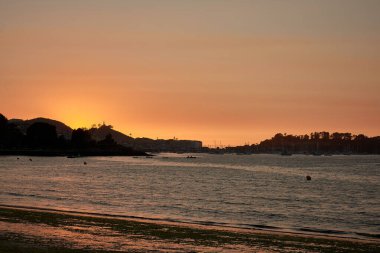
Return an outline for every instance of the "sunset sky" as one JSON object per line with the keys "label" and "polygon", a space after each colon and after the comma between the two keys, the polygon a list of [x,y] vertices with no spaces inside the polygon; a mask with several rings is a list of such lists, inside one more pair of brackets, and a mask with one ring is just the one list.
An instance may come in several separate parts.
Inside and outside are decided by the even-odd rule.
{"label": "sunset sky", "polygon": [[281,132],[300,134],[316,131],[348,131],[380,136],[380,0],[267,0],[259,1],[217,0],[169,1],[77,0],[47,1],[33,0],[0,0],[0,112],[9,118],[31,119],[37,117],[46,117],[59,120],[74,128],[90,126],[104,121],[119,130],[135,137],[194,139],[202,140],[205,145],[224,144],[222,145],[252,144]]}

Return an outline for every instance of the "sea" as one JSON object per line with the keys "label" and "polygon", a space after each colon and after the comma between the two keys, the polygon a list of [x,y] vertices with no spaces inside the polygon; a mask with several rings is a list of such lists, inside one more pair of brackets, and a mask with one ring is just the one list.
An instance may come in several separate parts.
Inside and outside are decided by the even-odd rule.
{"label": "sea", "polygon": [[[232,154],[182,154],[160,153],[151,158],[143,157],[83,157],[71,159],[64,157],[50,157],[0,156],[0,206],[17,206],[126,217],[131,217],[211,226],[278,231],[356,238],[380,239],[380,155],[345,155],[323,156],[299,155],[285,156],[265,154],[242,155]],[[310,176],[312,180],[306,180],[306,176]]]}

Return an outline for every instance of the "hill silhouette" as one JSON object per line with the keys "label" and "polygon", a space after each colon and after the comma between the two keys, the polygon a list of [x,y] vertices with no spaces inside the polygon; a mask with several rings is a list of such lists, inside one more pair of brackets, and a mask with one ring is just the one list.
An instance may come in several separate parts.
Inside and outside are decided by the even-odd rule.
{"label": "hill silhouette", "polygon": [[[89,130],[81,128],[73,130],[69,127],[61,122],[44,118],[38,118],[30,120],[20,120],[18,119],[8,120],[4,115],[0,114],[0,155],[26,155],[49,156],[67,156],[71,157],[86,156],[112,156],[147,155],[146,153],[132,148],[121,145],[115,142],[111,134],[107,134],[105,130],[110,128],[103,127],[96,137],[100,138],[100,134],[105,134],[104,138],[99,140],[94,140]],[[93,132],[98,132],[97,129],[92,129]]]}
{"label": "hill silhouette", "polygon": [[39,123],[47,123],[47,124],[55,126],[58,137],[63,136],[66,140],[70,139],[72,134],[73,129],[61,122],[53,119],[39,117],[39,118],[30,119],[30,120],[15,119],[11,119],[8,121],[10,124],[14,124],[21,132],[21,133],[25,134],[27,133],[27,129],[33,124],[38,122]]}
{"label": "hill silhouette", "polygon": [[84,149],[92,149],[91,152],[104,153],[106,149],[114,152],[126,152],[126,148],[130,150],[139,150],[147,152],[199,152],[202,148],[202,142],[194,140],[179,140],[175,138],[166,140],[160,139],[156,140],[144,137],[142,138],[133,138],[116,130],[110,125],[102,124],[94,125],[89,129],[84,128],[74,129],[59,121],[41,117],[29,120],[13,119],[9,120],[1,114],[2,118],[4,130],[2,134],[5,136],[0,144],[0,149],[5,147],[13,149],[18,148],[36,149],[37,148],[48,149],[57,148],[62,150],[75,149]]}
{"label": "hill silhouette", "polygon": [[[109,136],[119,145],[121,145],[138,150],[153,152],[167,151],[168,152],[199,152],[202,148],[202,142],[195,140],[183,140],[171,139],[167,140],[159,139],[157,140],[145,137],[139,138],[133,138],[117,130],[113,129],[113,126],[104,124],[93,125],[92,128],[88,129],[88,133],[93,141],[99,142],[105,139]],[[59,121],[51,119],[39,117],[34,119],[26,120],[16,119],[12,119],[7,122],[14,125],[20,130],[22,134],[26,135],[28,127],[36,123],[46,123],[55,126],[58,139],[61,135],[65,140],[71,140],[74,129]]]}
{"label": "hill silhouette", "polygon": [[109,135],[111,135],[113,140],[118,144],[126,146],[133,146],[134,138],[133,138],[113,129],[113,127],[112,126],[104,124],[97,128],[92,127],[94,128],[89,129],[89,131],[92,137],[95,141],[99,141],[103,140]]}
{"label": "hill silhouette", "polygon": [[[28,120],[16,119],[10,119],[8,122],[15,125],[23,134],[27,134],[27,130],[33,123],[46,123],[55,126],[58,137],[61,136],[68,140],[71,139],[73,129],[68,126],[62,122],[47,118],[40,117]],[[111,135],[114,140],[117,144],[128,146],[133,146],[134,138],[126,135],[119,131],[114,130],[112,126],[103,124],[98,127],[92,127],[89,131],[92,137],[96,141],[100,141],[105,139],[107,135]]]}

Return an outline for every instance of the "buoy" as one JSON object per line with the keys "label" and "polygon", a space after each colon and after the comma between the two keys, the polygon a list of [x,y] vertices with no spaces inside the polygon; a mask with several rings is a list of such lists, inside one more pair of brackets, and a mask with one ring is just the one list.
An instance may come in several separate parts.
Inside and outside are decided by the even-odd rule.
{"label": "buoy", "polygon": [[307,181],[310,181],[311,180],[311,176],[307,175],[306,178]]}

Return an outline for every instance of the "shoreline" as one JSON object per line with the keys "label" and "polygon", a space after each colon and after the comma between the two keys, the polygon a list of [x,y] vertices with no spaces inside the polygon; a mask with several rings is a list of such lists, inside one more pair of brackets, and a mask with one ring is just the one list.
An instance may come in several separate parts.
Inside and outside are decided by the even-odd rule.
{"label": "shoreline", "polygon": [[[107,252],[120,251],[126,251],[143,252],[155,249],[159,251],[198,251],[202,252],[217,251],[232,251],[236,248],[242,251],[262,250],[272,252],[279,250],[283,252],[298,250],[300,252],[335,252],[341,250],[348,252],[378,252],[380,248],[380,241],[376,239],[362,239],[275,231],[227,227],[182,223],[147,218],[109,215],[91,213],[63,211],[44,208],[27,207],[0,205],[0,220],[3,224],[0,228],[0,251],[4,252],[4,246],[21,244],[21,250],[38,248],[36,252],[42,252],[41,248],[53,248],[71,252],[70,250],[84,250],[88,248]],[[52,244],[43,242],[47,240],[55,242]],[[93,237],[98,239],[89,239]]]}
{"label": "shoreline", "polygon": [[183,221],[171,219],[126,215],[103,213],[68,210],[63,210],[51,208],[39,207],[33,207],[18,205],[9,205],[0,203],[0,209],[6,209],[45,213],[59,214],[73,216],[78,216],[109,219],[130,221],[137,222],[152,223],[166,225],[183,226],[183,227],[207,229],[223,230],[227,231],[247,233],[259,233],[270,234],[287,235],[305,237],[311,237],[324,239],[341,240],[364,242],[370,242],[380,243],[380,239],[374,235],[371,237],[356,237],[348,235],[346,236],[341,236],[336,234],[320,233],[312,231],[297,231],[284,228],[268,227],[259,225],[250,227],[241,227],[230,224],[223,224],[211,222]]}
{"label": "shoreline", "polygon": [[271,153],[271,152],[250,153],[228,152],[223,153],[203,152],[195,152],[191,151],[187,152],[179,152],[171,151],[173,152],[163,151],[140,151],[134,150],[133,152],[115,151],[62,151],[50,150],[52,151],[44,150],[17,150],[19,151],[11,150],[0,150],[0,156],[20,156],[43,157],[64,157],[73,158],[90,157],[113,156],[142,156],[140,157],[149,156],[154,156],[154,154],[166,154],[170,153],[175,154],[197,154],[222,155],[242,155],[246,156],[253,155],[271,155],[287,157],[297,156],[314,157],[320,157],[343,156],[380,156],[380,153],[352,153],[348,154],[342,153],[326,154],[322,153],[317,155],[313,154],[298,153],[294,153],[287,155],[282,155],[281,153],[275,152]]}

